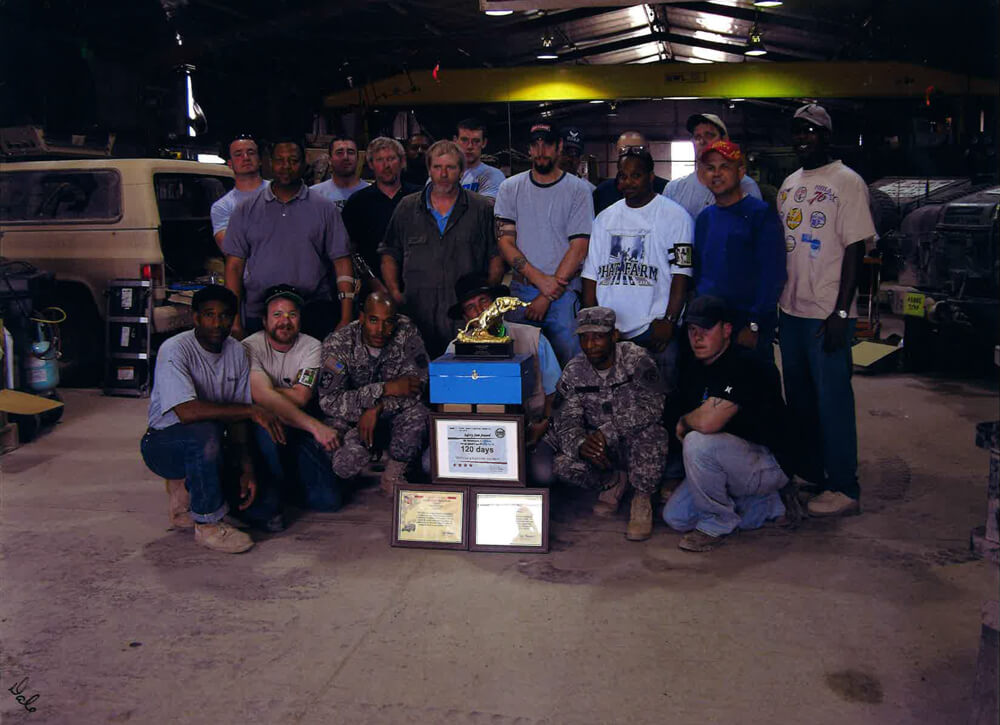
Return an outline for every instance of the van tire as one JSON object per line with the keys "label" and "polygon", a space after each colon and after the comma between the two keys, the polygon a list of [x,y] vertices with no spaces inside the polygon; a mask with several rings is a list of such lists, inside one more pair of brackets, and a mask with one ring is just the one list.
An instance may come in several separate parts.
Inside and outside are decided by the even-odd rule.
{"label": "van tire", "polygon": [[103,374],[104,343],[105,329],[96,304],[88,289],[78,285],[57,285],[54,293],[40,303],[40,311],[49,306],[60,307],[68,316],[59,326],[59,330],[62,355],[59,362],[60,387],[92,387],[101,385]]}

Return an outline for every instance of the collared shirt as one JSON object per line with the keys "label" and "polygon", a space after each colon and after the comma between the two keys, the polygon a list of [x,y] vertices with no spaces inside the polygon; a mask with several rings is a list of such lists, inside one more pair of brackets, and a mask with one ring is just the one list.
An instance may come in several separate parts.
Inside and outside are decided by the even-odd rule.
{"label": "collared shirt", "polygon": [[454,202],[447,212],[443,213],[437,211],[433,204],[430,191],[426,195],[426,207],[434,218],[438,227],[439,233],[443,235],[449,219],[453,210],[455,209],[455,204]]}
{"label": "collared shirt", "polygon": [[265,309],[263,294],[271,285],[290,284],[297,287],[307,302],[316,299],[330,299],[333,288],[333,260],[349,255],[348,237],[339,211],[335,204],[310,191],[303,183],[296,195],[287,202],[280,201],[269,187],[237,207],[232,216],[222,247],[225,254],[246,260],[244,279],[246,313],[247,317],[261,317]]}
{"label": "collared shirt", "polygon": [[353,194],[344,205],[342,216],[354,250],[362,257],[376,276],[380,275],[380,256],[377,252],[378,245],[381,243],[392,214],[404,196],[419,191],[422,187],[403,182],[400,188],[393,197],[389,197],[379,189],[378,184],[373,184]]}
{"label": "collared shirt", "polygon": [[241,191],[235,187],[212,204],[210,212],[214,236],[218,233],[227,229],[233,210],[242,202],[254,196],[270,183],[268,180],[262,180],[261,185],[251,191]]}

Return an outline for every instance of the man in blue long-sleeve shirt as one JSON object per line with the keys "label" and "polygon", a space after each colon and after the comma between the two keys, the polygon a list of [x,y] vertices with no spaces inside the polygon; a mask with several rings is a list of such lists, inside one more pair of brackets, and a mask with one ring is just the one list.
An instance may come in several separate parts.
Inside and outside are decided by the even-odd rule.
{"label": "man in blue long-sleeve shirt", "polygon": [[723,298],[732,311],[734,337],[738,343],[756,351],[767,360],[773,360],[773,344],[777,319],[777,303],[786,279],[786,252],[779,220],[775,212],[765,202],[748,195],[741,189],[740,182],[745,174],[745,160],[738,145],[728,141],[717,141],[707,148],[700,157],[705,178],[716,200],[715,205],[706,207],[696,218],[694,238],[694,283],[697,296],[710,295]]}

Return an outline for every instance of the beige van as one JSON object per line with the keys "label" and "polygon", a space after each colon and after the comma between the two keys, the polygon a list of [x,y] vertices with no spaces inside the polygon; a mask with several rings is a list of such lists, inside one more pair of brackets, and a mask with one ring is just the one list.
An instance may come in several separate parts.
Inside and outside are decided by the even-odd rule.
{"label": "beige van", "polygon": [[221,268],[221,254],[214,243],[210,218],[210,205],[233,186],[232,172],[227,166],[169,159],[125,159],[103,158],[0,163],[0,255],[8,260],[22,260],[57,275],[55,298],[44,302],[64,308],[69,318],[60,326],[64,355],[70,373],[87,371],[92,382],[102,356],[107,282],[115,278],[152,279],[154,304],[153,333],[167,333],[188,325],[189,309],[167,303],[167,285],[195,280]]}

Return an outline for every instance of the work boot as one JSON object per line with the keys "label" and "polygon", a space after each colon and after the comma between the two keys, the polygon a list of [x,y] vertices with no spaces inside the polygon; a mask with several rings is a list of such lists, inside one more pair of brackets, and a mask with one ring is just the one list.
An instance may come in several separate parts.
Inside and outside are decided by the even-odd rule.
{"label": "work boot", "polygon": [[640,541],[648,539],[651,535],[653,526],[652,515],[651,494],[635,491],[632,496],[630,518],[627,527],[626,538],[631,541]]}
{"label": "work boot", "polygon": [[691,552],[702,553],[711,551],[724,543],[728,536],[713,536],[696,529],[689,532],[682,537],[678,545],[681,550]]}
{"label": "work boot", "polygon": [[223,553],[242,553],[253,547],[254,543],[249,535],[221,521],[220,521],[212,524],[196,523],[195,528],[195,541],[205,547]]}
{"label": "work boot", "polygon": [[843,493],[827,490],[809,501],[807,509],[810,516],[819,517],[829,517],[851,515],[860,513],[860,505],[858,500],[850,497]]}
{"label": "work boot", "polygon": [[593,509],[593,513],[598,516],[605,517],[613,517],[617,512],[627,487],[628,483],[627,473],[623,471],[618,471],[611,476],[610,481],[610,486],[602,490]]}
{"label": "work boot", "polygon": [[194,522],[190,516],[190,495],[185,486],[185,479],[165,479],[165,487],[168,494],[168,514],[171,527],[176,528],[194,528]]}
{"label": "work boot", "polygon": [[406,484],[405,473],[407,467],[407,463],[399,461],[389,458],[386,463],[385,468],[380,477],[380,492],[391,497],[393,494],[395,484]]}

